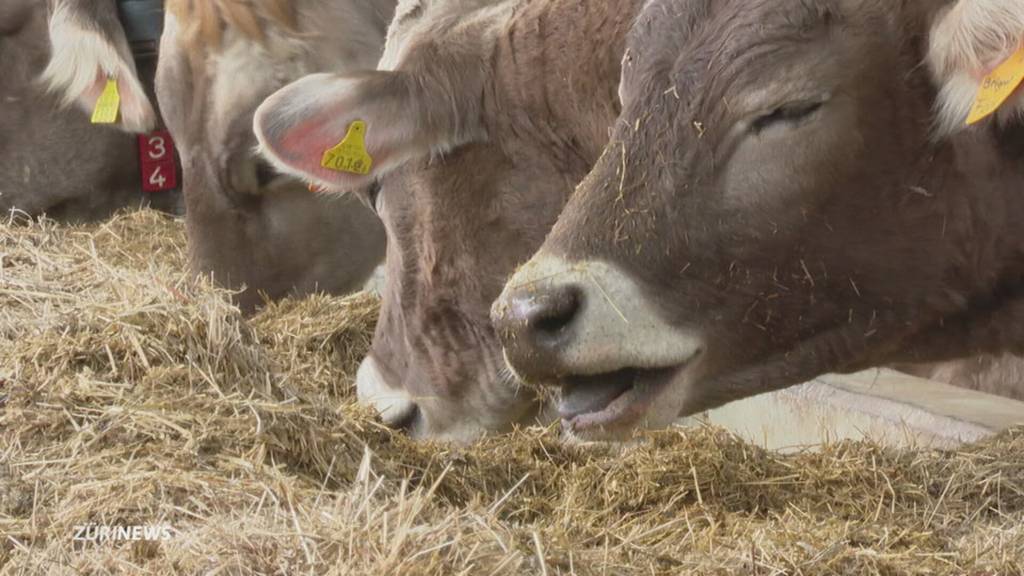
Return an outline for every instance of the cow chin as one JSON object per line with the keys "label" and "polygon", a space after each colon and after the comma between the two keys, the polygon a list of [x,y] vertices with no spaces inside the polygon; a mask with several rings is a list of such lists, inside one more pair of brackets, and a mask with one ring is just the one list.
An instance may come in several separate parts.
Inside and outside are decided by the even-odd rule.
{"label": "cow chin", "polygon": [[360,365],[356,379],[357,396],[360,403],[375,410],[385,425],[392,429],[404,432],[414,438],[461,444],[469,444],[489,434],[509,431],[517,425],[546,424],[554,420],[550,410],[543,406],[530,390],[522,385],[510,373],[504,370],[484,385],[473,386],[468,394],[458,398],[444,398],[437,396],[412,396],[406,390],[388,385],[374,356],[368,356]]}

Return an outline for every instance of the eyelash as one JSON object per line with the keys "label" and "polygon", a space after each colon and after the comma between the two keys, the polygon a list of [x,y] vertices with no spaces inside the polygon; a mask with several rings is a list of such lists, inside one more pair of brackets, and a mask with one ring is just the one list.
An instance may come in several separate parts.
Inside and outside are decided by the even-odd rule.
{"label": "eyelash", "polygon": [[756,134],[758,134],[770,126],[779,122],[795,122],[809,116],[817,111],[823,106],[822,102],[808,103],[782,106],[774,110],[770,113],[757,118],[750,124],[750,131]]}
{"label": "eyelash", "polygon": [[377,212],[376,204],[381,189],[381,185],[379,180],[374,180],[367,192],[367,196],[370,208],[375,212]]}
{"label": "eyelash", "polygon": [[257,159],[255,170],[258,187],[262,189],[270,185],[273,181],[277,179],[279,175],[276,170],[262,159]]}

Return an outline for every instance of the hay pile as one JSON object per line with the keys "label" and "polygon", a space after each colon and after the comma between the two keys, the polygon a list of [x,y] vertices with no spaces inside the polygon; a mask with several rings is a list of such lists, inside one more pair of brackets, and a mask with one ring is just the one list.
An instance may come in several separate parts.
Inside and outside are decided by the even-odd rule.
{"label": "hay pile", "polygon": [[[278,304],[247,321],[228,302],[228,294],[184,274],[181,225],[150,212],[139,212],[93,228],[64,228],[42,223],[0,229],[0,574],[294,574],[1024,574],[1024,430],[952,452],[894,450],[867,443],[841,443],[815,453],[779,456],[753,448],[716,429],[663,431],[633,449],[560,446],[555,430],[530,430],[465,449],[415,445],[386,431],[352,403],[351,379],[371,333],[378,305],[370,296],[318,297]],[[174,537],[156,541],[79,542],[72,539],[77,525],[170,525]]]}

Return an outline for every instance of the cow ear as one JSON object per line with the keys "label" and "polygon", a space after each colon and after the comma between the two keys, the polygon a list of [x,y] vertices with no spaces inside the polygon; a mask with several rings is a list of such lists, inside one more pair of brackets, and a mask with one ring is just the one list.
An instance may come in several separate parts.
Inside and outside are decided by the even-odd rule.
{"label": "cow ear", "polygon": [[120,102],[117,117],[118,126],[127,131],[143,133],[151,131],[157,124],[156,113],[139,79],[124,31],[118,19],[115,2],[104,1],[58,0],[53,3],[49,21],[49,33],[52,50],[49,63],[43,74],[43,79],[52,90],[62,94],[66,104],[75,103],[91,116],[110,81],[116,82]]}
{"label": "cow ear", "polygon": [[443,81],[409,72],[374,71],[353,75],[314,74],[299,80],[283,88],[266,100],[255,113],[254,128],[263,155],[281,171],[309,181],[326,190],[343,192],[364,186],[411,159],[444,152],[462,144],[485,138],[480,120],[480,96],[450,80]]}
{"label": "cow ear", "polygon": [[[944,136],[964,128],[984,79],[1000,64],[1024,46],[1024,0],[959,0],[956,4],[938,13],[930,29],[927,61],[940,91],[937,107],[937,120],[939,136]],[[1019,91],[1005,102],[997,116],[1004,119],[1024,114],[1024,92]]]}

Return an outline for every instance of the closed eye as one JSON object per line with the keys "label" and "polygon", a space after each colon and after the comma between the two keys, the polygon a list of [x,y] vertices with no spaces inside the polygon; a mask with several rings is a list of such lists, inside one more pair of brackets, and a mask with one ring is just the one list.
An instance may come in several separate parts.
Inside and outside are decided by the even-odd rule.
{"label": "closed eye", "polygon": [[267,187],[275,181],[280,175],[275,168],[261,158],[257,158],[256,161],[255,169],[257,184],[261,190]]}
{"label": "closed eye", "polygon": [[367,199],[369,207],[375,212],[378,212],[377,206],[377,202],[381,188],[380,180],[374,180],[370,185],[367,191]]}
{"label": "closed eye", "polygon": [[823,107],[824,102],[819,101],[788,104],[779,107],[766,114],[758,117],[753,120],[750,125],[750,131],[755,134],[758,134],[770,127],[781,124],[795,124],[811,116]]}

